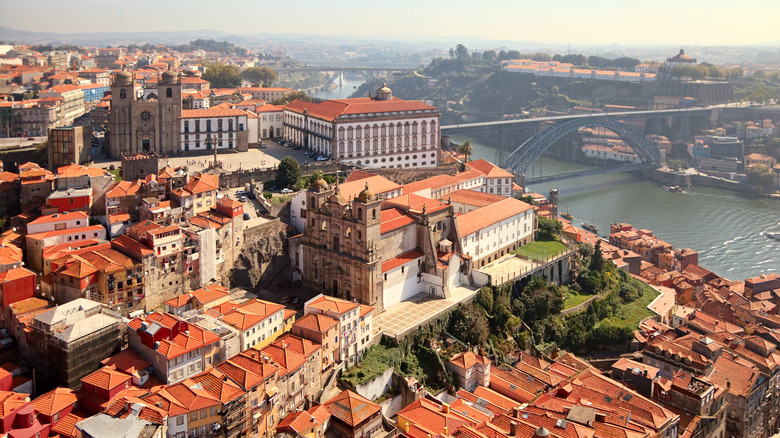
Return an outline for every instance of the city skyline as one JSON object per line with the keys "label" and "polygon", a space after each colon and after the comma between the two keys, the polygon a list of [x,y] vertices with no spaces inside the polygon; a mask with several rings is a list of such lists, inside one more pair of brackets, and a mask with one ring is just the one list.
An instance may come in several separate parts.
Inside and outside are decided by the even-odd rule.
{"label": "city skyline", "polygon": [[[144,32],[218,30],[232,34],[289,34],[335,36],[372,39],[425,40],[471,40],[531,42],[578,45],[748,45],[780,43],[774,25],[780,17],[780,6],[757,0],[748,0],[740,3],[696,0],[682,3],[669,0],[661,0],[648,9],[647,5],[611,0],[597,0],[587,3],[574,0],[559,0],[545,3],[492,1],[478,2],[434,0],[422,3],[409,0],[397,0],[391,8],[381,9],[370,3],[351,0],[340,2],[338,8],[309,0],[298,1],[294,8],[286,4],[258,4],[243,0],[233,1],[230,8],[208,8],[215,5],[201,0],[158,2],[143,0],[132,3],[132,7],[108,2],[100,3],[90,0],[72,0],[65,9],[61,2],[43,1],[34,4],[1,0],[0,7],[3,11],[0,25],[17,30],[68,34],[99,32]],[[170,23],[160,23],[159,17],[177,17]],[[322,20],[323,14],[330,14],[327,20]]]}

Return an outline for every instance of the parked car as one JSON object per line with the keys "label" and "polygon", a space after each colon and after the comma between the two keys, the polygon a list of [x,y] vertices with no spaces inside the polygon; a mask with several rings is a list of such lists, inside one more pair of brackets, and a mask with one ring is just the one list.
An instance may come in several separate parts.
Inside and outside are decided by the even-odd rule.
{"label": "parked car", "polygon": [[317,161],[328,161],[328,157],[322,155],[318,155],[316,158]]}
{"label": "parked car", "polygon": [[248,213],[244,213],[243,215],[243,219],[246,220],[250,220],[251,218],[250,214]]}
{"label": "parked car", "polygon": [[243,203],[247,201],[247,198],[244,196],[240,196],[239,198],[238,196],[238,201]]}
{"label": "parked car", "polygon": [[281,191],[282,194],[290,194],[294,191],[288,188],[283,188]]}
{"label": "parked car", "polygon": [[265,143],[261,143],[260,146],[262,148],[267,148],[267,147]]}

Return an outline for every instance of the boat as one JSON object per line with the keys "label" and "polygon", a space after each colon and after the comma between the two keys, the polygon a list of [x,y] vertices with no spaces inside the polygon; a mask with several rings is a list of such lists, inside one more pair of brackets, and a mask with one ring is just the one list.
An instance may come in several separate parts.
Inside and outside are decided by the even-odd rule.
{"label": "boat", "polygon": [[561,213],[561,217],[568,220],[573,220],[574,216],[569,213]]}
{"label": "boat", "polygon": [[768,232],[766,233],[767,237],[780,241],[780,232]]}
{"label": "boat", "polygon": [[595,225],[583,222],[582,221],[581,225],[583,229],[596,233],[598,233],[599,230]]}
{"label": "boat", "polygon": [[682,190],[680,186],[679,185],[675,185],[673,186],[663,186],[663,187],[666,191],[673,192],[682,192]]}

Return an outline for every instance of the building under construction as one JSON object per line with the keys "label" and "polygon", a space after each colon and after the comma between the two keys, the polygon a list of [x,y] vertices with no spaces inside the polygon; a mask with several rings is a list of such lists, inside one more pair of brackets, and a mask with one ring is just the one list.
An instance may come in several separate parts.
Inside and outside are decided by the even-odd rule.
{"label": "building under construction", "polygon": [[64,386],[74,389],[80,389],[82,378],[99,368],[100,361],[119,351],[126,343],[126,328],[120,315],[97,302],[86,299],[77,299],[35,316],[29,339],[29,348],[26,354],[29,365],[36,370],[36,392],[40,393],[49,388],[56,386]]}

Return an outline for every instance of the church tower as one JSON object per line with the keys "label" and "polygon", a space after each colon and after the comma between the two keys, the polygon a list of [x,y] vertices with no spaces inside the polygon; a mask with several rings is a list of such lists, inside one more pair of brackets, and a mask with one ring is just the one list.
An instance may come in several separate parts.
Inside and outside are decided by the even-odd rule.
{"label": "church tower", "polygon": [[136,100],[134,79],[132,73],[123,68],[123,70],[115,74],[111,87],[112,92],[109,122],[109,155],[114,158],[119,158],[122,153],[128,154],[132,152],[133,125],[132,120],[133,108],[133,104]]}
{"label": "church tower", "polygon": [[162,73],[158,86],[158,102],[159,106],[158,115],[159,149],[157,152],[162,155],[175,155],[179,150],[180,145],[179,132],[179,118],[182,113],[182,87],[180,79],[177,73],[171,70],[169,65],[169,69]]}
{"label": "church tower", "polygon": [[355,292],[360,296],[357,297],[360,302],[382,309],[382,294],[383,288],[381,250],[381,201],[369,188],[367,181],[366,186],[352,202],[352,213],[356,231],[364,237],[358,248],[358,253],[354,255],[363,261],[361,268],[362,272],[357,273],[363,278],[364,287],[356,288]]}

